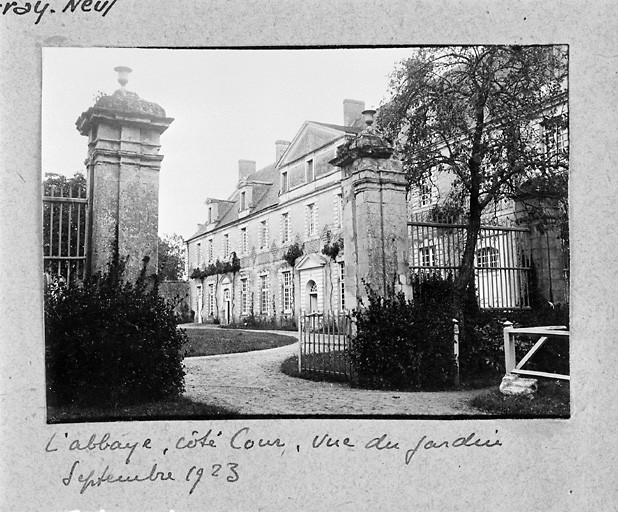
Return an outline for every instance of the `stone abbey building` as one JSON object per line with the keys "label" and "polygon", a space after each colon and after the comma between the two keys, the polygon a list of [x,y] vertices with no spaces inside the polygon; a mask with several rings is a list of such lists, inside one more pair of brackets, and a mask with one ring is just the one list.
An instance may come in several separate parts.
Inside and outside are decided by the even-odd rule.
{"label": "stone abbey building", "polygon": [[[343,101],[343,125],[306,121],[291,141],[276,141],[274,163],[258,170],[254,161],[239,160],[237,189],[226,199],[207,198],[207,219],[187,241],[191,307],[197,322],[243,322],[252,316],[279,322],[296,319],[300,313],[323,313],[354,309],[365,294],[364,281],[382,293],[390,285],[411,295],[411,278],[428,270],[446,275],[457,270],[461,254],[462,226],[437,224],[429,215],[435,205],[446,199],[453,178],[447,172],[430,178],[408,194],[400,162],[392,157],[393,148],[372,125],[372,111],[365,111],[363,101],[349,100]],[[538,286],[549,300],[560,302],[568,300],[566,265],[558,237],[518,226],[518,204],[506,199],[487,209],[476,253],[476,287],[481,308],[519,308],[529,306],[528,276],[533,258]],[[556,143],[567,144],[566,134],[558,132]]]}

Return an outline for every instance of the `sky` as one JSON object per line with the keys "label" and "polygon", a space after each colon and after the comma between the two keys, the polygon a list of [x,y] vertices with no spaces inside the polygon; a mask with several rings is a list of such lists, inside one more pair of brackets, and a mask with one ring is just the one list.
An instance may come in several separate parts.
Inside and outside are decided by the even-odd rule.
{"label": "sky", "polygon": [[87,155],[87,139],[76,131],[75,122],[81,113],[94,105],[95,98],[100,92],[110,94],[120,87],[114,67],[122,65],[133,68],[126,88],[144,99],[159,104],[174,121],[161,138],[161,152],[164,156],[160,174],[159,205],[159,233],[190,237],[205,220],[207,197],[228,198],[236,186],[238,174],[238,159],[256,160],[258,169],[273,163],[275,156],[275,140],[292,140],[305,120],[343,124],[343,99],[364,100],[367,107],[379,107],[388,97],[389,76],[399,61],[411,55],[412,50],[403,48],[258,50],[204,50],[109,48],[43,48],[42,142],[42,171],[69,175],[85,170],[84,161]]}

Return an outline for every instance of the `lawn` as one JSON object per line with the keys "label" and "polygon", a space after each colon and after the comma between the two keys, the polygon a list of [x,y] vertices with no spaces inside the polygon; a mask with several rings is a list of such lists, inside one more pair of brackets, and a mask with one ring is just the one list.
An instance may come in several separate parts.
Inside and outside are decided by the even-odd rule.
{"label": "lawn", "polygon": [[569,382],[539,379],[537,392],[531,395],[521,396],[504,395],[496,388],[483,392],[470,402],[472,406],[489,413],[507,417],[524,418],[529,417],[570,418],[570,389]]}
{"label": "lawn", "polygon": [[230,329],[205,329],[186,329],[186,331],[189,341],[183,348],[185,352],[185,356],[201,356],[244,352],[274,348],[291,344],[296,342],[297,338],[293,336],[282,335],[263,332],[242,331]]}
{"label": "lawn", "polygon": [[223,408],[196,402],[184,397],[145,403],[106,408],[100,407],[54,406],[49,406],[47,411],[48,415],[48,423],[92,422],[103,421],[137,421],[184,419],[188,418],[195,419],[200,417],[209,418],[223,417],[230,418],[236,415],[235,411]]}

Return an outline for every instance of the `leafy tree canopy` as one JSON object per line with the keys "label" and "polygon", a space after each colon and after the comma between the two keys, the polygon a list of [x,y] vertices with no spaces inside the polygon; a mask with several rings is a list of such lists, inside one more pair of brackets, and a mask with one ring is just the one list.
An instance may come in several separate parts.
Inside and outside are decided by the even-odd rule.
{"label": "leafy tree canopy", "polygon": [[158,272],[159,280],[164,281],[177,281],[183,279],[185,271],[185,243],[182,237],[177,234],[159,236],[158,243]]}
{"label": "leafy tree canopy", "polygon": [[504,197],[515,197],[525,188],[541,197],[550,189],[566,200],[567,151],[554,134],[569,123],[566,99],[566,49],[562,47],[472,46],[418,49],[411,58],[401,62],[391,77],[390,90],[392,97],[380,110],[379,123],[386,135],[392,139],[401,155],[409,186],[418,186],[427,178],[447,171],[453,178],[453,187],[466,202],[464,212],[468,226],[466,244],[456,285],[458,292],[474,286],[474,252],[480,228],[482,211],[492,202]]}

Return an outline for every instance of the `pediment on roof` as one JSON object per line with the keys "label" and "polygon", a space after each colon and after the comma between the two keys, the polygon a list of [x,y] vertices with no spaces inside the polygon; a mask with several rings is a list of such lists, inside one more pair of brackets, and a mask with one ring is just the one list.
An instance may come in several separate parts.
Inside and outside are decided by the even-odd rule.
{"label": "pediment on roof", "polygon": [[344,131],[339,130],[308,121],[304,123],[286,151],[278,165],[278,168],[292,162],[331,142],[344,135]]}
{"label": "pediment on roof", "polygon": [[298,271],[317,268],[322,267],[326,264],[326,259],[322,256],[316,253],[313,253],[302,256],[295,265],[295,267]]}

